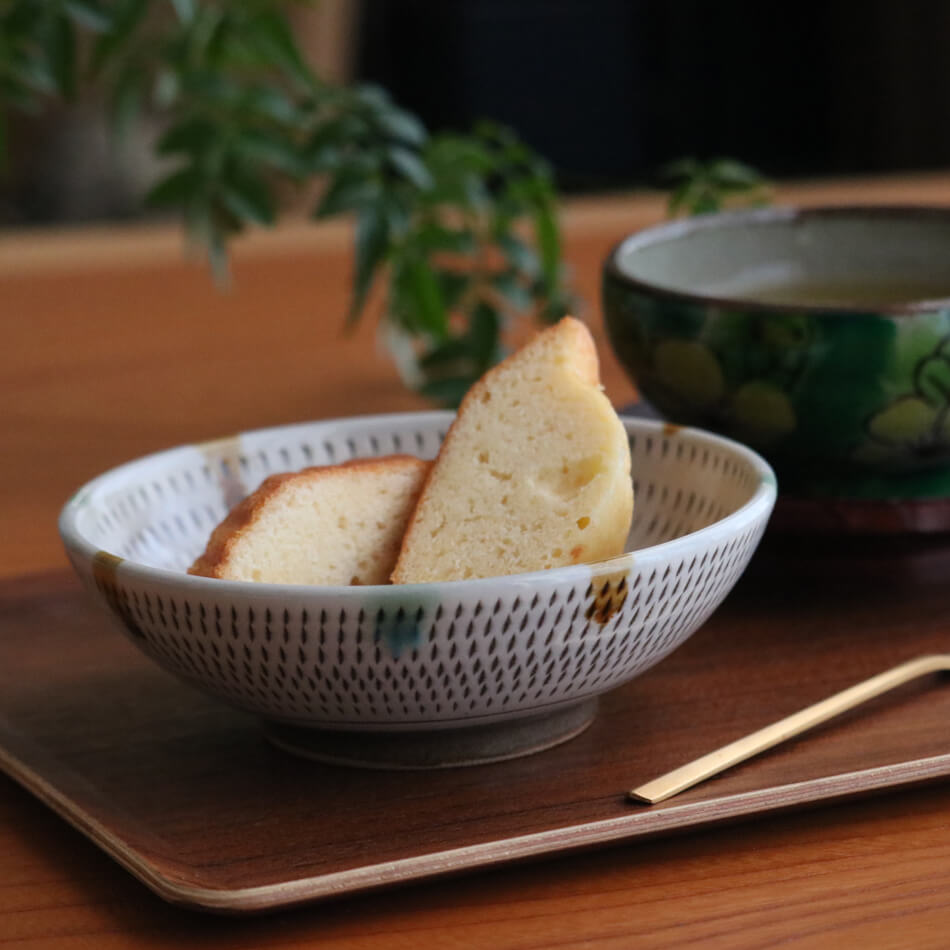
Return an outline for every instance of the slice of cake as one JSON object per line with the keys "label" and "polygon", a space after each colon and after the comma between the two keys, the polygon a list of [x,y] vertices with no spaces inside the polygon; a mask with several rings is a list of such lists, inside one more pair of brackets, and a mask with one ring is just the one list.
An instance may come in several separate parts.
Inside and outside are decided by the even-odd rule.
{"label": "slice of cake", "polygon": [[571,317],[544,331],[479,380],[466,395],[432,469],[413,514],[392,577],[394,584],[505,575],[609,558],[622,553],[631,522],[633,499],[628,440],[622,423],[601,388],[596,350],[587,328]]}
{"label": "slice of cake", "polygon": [[408,521],[431,463],[409,456],[398,455],[375,459],[357,460],[334,466],[318,467],[268,477],[256,491],[239,503],[213,532],[206,549],[189,570],[191,574],[236,580],[294,584],[325,585],[388,584]]}

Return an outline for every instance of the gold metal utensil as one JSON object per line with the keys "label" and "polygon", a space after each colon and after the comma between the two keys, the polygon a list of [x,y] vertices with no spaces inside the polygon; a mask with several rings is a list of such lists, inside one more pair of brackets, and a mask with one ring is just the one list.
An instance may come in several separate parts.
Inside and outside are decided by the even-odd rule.
{"label": "gold metal utensil", "polygon": [[916,658],[850,687],[798,712],[718,749],[628,792],[628,799],[645,804],[656,804],[763,751],[773,747],[865,702],[923,675],[939,671],[950,671],[950,653]]}

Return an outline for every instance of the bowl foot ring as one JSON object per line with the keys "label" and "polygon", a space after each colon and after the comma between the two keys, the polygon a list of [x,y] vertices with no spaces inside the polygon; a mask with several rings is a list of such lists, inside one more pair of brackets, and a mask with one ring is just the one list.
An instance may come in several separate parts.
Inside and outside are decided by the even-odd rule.
{"label": "bowl foot ring", "polygon": [[597,711],[597,699],[593,698],[538,714],[501,722],[407,732],[399,731],[326,730],[270,721],[264,721],[264,734],[272,744],[292,754],[328,763],[378,769],[430,769],[485,764],[528,755],[546,750],[576,737],[592,723]]}

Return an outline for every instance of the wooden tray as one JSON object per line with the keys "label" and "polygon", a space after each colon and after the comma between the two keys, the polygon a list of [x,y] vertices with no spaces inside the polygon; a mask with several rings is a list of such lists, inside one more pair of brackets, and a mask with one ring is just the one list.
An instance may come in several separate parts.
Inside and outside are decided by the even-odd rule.
{"label": "wooden tray", "polygon": [[727,604],[688,644],[643,677],[602,699],[600,716],[586,733],[559,748],[511,762],[436,772],[378,772],[327,766],[293,758],[267,744],[254,720],[184,686],[142,657],[87,600],[71,576],[61,572],[0,583],[0,765],[166,900],[216,911],[244,912],[279,907],[433,876],[663,833],[917,783],[950,774],[950,692],[933,679],[920,681],[653,808],[627,803],[625,790],[869,675],[916,655],[950,649],[950,544],[933,540],[902,552],[864,540],[851,552],[824,541],[820,557],[808,550],[763,550]]}

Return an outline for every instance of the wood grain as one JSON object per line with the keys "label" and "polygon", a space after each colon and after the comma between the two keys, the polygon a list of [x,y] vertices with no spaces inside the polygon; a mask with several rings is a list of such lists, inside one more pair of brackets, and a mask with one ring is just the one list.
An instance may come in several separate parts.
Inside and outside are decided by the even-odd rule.
{"label": "wood grain", "polygon": [[[624,801],[624,791],[633,782],[707,751],[872,673],[918,655],[947,649],[945,584],[930,571],[899,572],[889,546],[852,557],[852,573],[801,601],[807,579],[794,552],[772,541],[727,605],[685,646],[650,673],[605,697],[594,725],[579,737],[543,754],[489,766],[416,773],[359,770],[301,761],[269,747],[255,721],[178,683],[137,653],[90,604],[71,575],[42,575],[6,582],[0,589],[0,614],[7,632],[0,646],[0,766],[62,814],[162,896],[183,905],[228,911],[267,909],[563,851],[658,834],[950,776],[950,692],[933,677],[907,685],[816,730],[815,734],[739,767],[663,805],[646,808]],[[950,563],[949,544],[914,552],[931,566]],[[912,614],[915,628],[895,642],[895,634]],[[828,623],[802,640],[801,629],[817,621]],[[884,566],[889,580],[868,582]]]}
{"label": "wood grain", "polygon": [[[649,805],[657,804],[773,748],[830,721],[855,708],[921,677],[950,672],[950,654],[927,654],[914,657],[795,712],[748,735],[739,738],[628,792],[631,801]],[[904,764],[912,769],[915,778],[942,775],[943,755]],[[872,773],[886,783],[901,776],[902,768],[886,766]],[[862,772],[862,780],[870,784],[872,772]],[[849,773],[847,780],[854,784],[856,773]],[[826,788],[832,780],[822,780]]]}
{"label": "wood grain", "polygon": [[[0,945],[19,948],[76,947],[412,947],[423,946],[562,947],[944,947],[950,923],[950,788],[944,784],[788,815],[441,881],[260,918],[230,921],[176,909],[161,901],[18,785],[0,776]],[[182,441],[297,419],[418,407],[375,344],[371,325],[347,339],[340,332],[349,265],[347,229],[291,227],[247,242],[239,253],[232,291],[217,292],[200,265],[182,262],[178,231],[131,228],[0,236],[0,313],[6,346],[0,347],[4,464],[0,466],[1,574],[28,588],[27,573],[62,568],[65,563],[55,531],[55,514],[73,488],[110,464]],[[864,579],[850,581],[850,599],[809,614],[808,601],[851,567],[862,546],[808,566],[816,553],[806,545],[795,560],[799,595],[789,604],[795,637],[804,648],[835,629],[849,629],[856,645],[864,636],[847,618],[851,603],[872,624],[876,605],[884,609],[893,579],[944,582],[948,566],[940,550],[925,548],[860,561]],[[598,286],[601,255],[624,233],[662,217],[659,198],[631,196],[575,203],[565,210],[568,259],[599,335]],[[930,174],[873,181],[823,182],[782,189],[780,200],[806,204],[852,201],[950,203],[950,177]],[[920,625],[935,633],[950,604],[933,588],[921,615],[912,601],[890,634],[895,653],[911,643]],[[608,392],[620,404],[634,395],[599,337]],[[764,694],[784,671],[767,637],[761,646]],[[678,742],[670,752],[670,766],[700,751]],[[816,687],[816,698],[825,693],[831,672]],[[624,773],[621,790],[638,780]]]}

